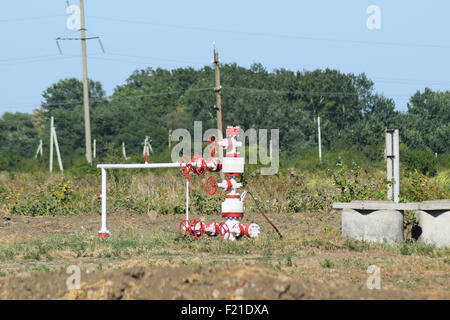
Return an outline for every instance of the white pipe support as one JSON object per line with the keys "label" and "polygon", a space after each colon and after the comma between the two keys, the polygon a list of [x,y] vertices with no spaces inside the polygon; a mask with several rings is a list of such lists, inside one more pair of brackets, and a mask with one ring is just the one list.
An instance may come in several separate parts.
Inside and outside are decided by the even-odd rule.
{"label": "white pipe support", "polygon": [[102,188],[101,201],[102,201],[101,205],[102,209],[101,224],[101,228],[98,233],[100,237],[108,237],[110,234],[110,232],[107,228],[106,223],[107,215],[106,211],[107,207],[107,172],[105,168],[102,168],[101,172],[102,180]]}

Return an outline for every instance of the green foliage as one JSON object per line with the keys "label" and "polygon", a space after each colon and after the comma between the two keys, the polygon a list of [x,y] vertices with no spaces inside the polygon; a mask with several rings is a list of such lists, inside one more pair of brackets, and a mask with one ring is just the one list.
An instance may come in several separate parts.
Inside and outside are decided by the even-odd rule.
{"label": "green foliage", "polygon": [[425,175],[432,176],[436,175],[437,171],[437,160],[434,154],[426,150],[414,149],[410,149],[403,145],[399,153],[401,154],[400,158],[404,166],[406,171],[412,171],[416,170]]}
{"label": "green foliage", "polygon": [[387,191],[386,181],[376,181],[371,174],[364,170],[353,161],[350,167],[346,166],[341,160],[336,165],[334,170],[328,170],[336,186],[340,191],[340,201],[349,202],[356,200],[364,200],[368,199],[381,200],[385,199]]}
{"label": "green foliage", "polygon": [[416,169],[412,170],[414,171],[407,172],[405,176],[402,180],[400,193],[400,200],[403,202],[419,202],[427,200],[440,199],[444,199],[448,198],[449,194],[449,190],[446,190],[445,187],[430,180],[431,179]]}
{"label": "green foliage", "polygon": [[211,214],[216,214],[221,211],[221,202],[222,200],[217,197],[211,196],[207,194],[205,195],[194,190],[193,190],[190,197],[191,203],[192,208],[198,213],[210,215]]}
{"label": "green foliage", "polygon": [[[442,155],[450,152],[449,136],[450,92],[436,92],[426,89],[423,93],[417,92],[411,99],[407,113],[398,113],[392,100],[373,92],[373,83],[364,75],[347,74],[331,69],[295,72],[284,69],[276,69],[270,72],[258,63],[246,68],[231,63],[222,65],[221,70],[226,123],[241,126],[244,130],[278,128],[280,133],[280,149],[290,157],[297,155],[307,155],[301,162],[314,169],[325,167],[338,160],[327,156],[329,152],[346,150],[351,158],[366,168],[365,158],[379,165],[384,142],[383,131],[387,127],[400,129],[401,140],[419,150],[427,149]],[[154,151],[150,158],[168,149],[168,129],[186,128],[193,135],[193,120],[203,120],[203,129],[216,127],[215,97],[213,89],[214,71],[210,66],[197,70],[190,68],[181,68],[170,70],[148,68],[134,71],[123,85],[116,87],[111,98],[106,99],[101,83],[89,79],[89,91],[91,111],[92,138],[97,140],[97,156],[101,159],[107,159],[110,145],[117,151],[118,161],[125,162],[122,157],[121,146],[125,142],[128,157],[135,156],[141,161],[142,143],[146,135],[151,138]],[[31,158],[39,143],[39,138],[44,140],[44,151],[49,149],[49,119],[53,115],[65,169],[75,168],[78,173],[90,169],[73,160],[82,158],[85,153],[82,82],[74,78],[67,78],[52,84],[43,93],[44,100],[40,108],[31,114],[5,113],[0,119],[0,170],[12,169],[32,171],[48,162],[46,151],[42,163],[37,162],[21,163],[20,159]],[[321,116],[323,164],[317,162],[317,116]],[[424,159],[419,159],[422,166],[418,170],[427,170],[429,174],[433,174],[432,164],[423,163]],[[349,161],[344,151],[341,156],[345,161]],[[448,169],[450,164],[447,160],[444,164]]]}

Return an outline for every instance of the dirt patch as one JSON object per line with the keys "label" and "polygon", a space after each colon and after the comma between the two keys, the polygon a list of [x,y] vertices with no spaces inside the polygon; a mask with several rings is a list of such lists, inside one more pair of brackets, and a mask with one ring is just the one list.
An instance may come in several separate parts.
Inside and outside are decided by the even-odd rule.
{"label": "dirt patch", "polygon": [[[0,216],[0,299],[450,299],[450,257],[448,252],[431,249],[422,255],[411,254],[407,250],[403,255],[395,248],[366,248],[365,244],[357,242],[347,245],[340,234],[340,216],[337,212],[325,213],[267,214],[284,236],[281,240],[259,213],[246,213],[243,223],[254,221],[262,227],[262,235],[256,239],[246,239],[232,243],[219,238],[207,238],[198,240],[180,239],[177,228],[184,215],[140,214],[124,210],[108,212],[108,229],[113,233],[110,239],[94,241],[100,228],[100,214],[57,217]],[[82,269],[81,290],[68,290],[65,283],[70,275],[65,272],[69,265],[80,265]],[[381,267],[382,288],[378,290],[367,290],[367,269],[371,264]],[[221,221],[220,216],[191,216],[204,222]],[[60,246],[60,241],[69,239],[73,241]],[[52,235],[63,235],[56,242]]]}
{"label": "dirt patch", "polygon": [[406,293],[402,291],[369,290],[359,286],[344,286],[333,283],[322,283],[296,279],[285,275],[281,275],[264,267],[258,266],[227,266],[215,267],[197,266],[175,267],[153,267],[142,265],[128,268],[124,270],[112,270],[105,272],[96,272],[82,275],[81,289],[68,290],[66,286],[67,274],[63,272],[18,275],[0,280],[0,299],[165,299],[242,299],[247,300],[262,299],[384,299],[387,293],[390,299],[415,299],[440,298],[432,295],[416,293]]}

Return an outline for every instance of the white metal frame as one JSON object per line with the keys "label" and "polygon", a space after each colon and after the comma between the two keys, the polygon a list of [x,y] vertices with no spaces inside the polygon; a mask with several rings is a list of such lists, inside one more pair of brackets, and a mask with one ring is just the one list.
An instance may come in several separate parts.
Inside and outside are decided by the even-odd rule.
{"label": "white metal frame", "polygon": [[[99,231],[99,235],[110,235],[110,232],[107,228],[107,169],[145,169],[168,168],[176,168],[185,167],[187,163],[181,163],[177,162],[175,163],[152,163],[130,164],[101,164],[97,165],[97,168],[101,169],[101,174],[102,178],[101,187],[102,191],[101,196],[102,205],[101,203],[102,210],[101,215],[101,228]],[[186,182],[186,220],[189,220],[189,179]]]}

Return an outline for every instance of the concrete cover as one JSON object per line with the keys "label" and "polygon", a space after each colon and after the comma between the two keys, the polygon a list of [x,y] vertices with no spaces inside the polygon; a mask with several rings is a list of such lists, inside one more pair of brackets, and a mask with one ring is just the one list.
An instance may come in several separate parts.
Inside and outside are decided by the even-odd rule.
{"label": "concrete cover", "polygon": [[403,242],[403,215],[400,211],[392,210],[363,211],[359,212],[356,210],[348,208],[344,208],[342,211],[342,235],[350,237],[359,240],[392,244]]}
{"label": "concrete cover", "polygon": [[416,210],[415,214],[419,221],[419,226],[421,229],[421,233],[418,239],[418,241],[424,242],[430,244],[434,244],[438,247],[450,247],[450,211],[428,211]]}

